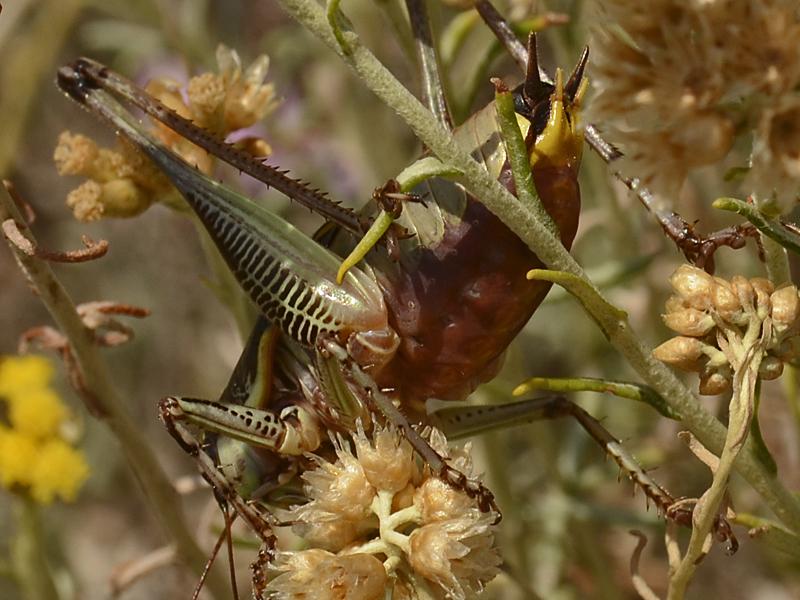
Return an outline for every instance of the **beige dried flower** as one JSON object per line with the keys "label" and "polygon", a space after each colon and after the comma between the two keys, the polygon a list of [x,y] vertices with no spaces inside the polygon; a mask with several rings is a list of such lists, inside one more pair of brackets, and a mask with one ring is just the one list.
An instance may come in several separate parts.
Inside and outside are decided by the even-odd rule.
{"label": "beige dried flower", "polygon": [[[157,201],[172,206],[183,206],[178,194],[164,174],[129,142],[121,138],[117,150],[101,148],[85,136],[62,132],[53,156],[60,175],[82,175],[90,180],[69,194],[68,203],[78,220],[95,220],[105,217],[131,217],[139,214]],[[242,74],[240,59],[235,51],[221,45],[216,49],[220,74],[205,73],[191,79],[187,87],[188,104],[183,100],[179,84],[166,78],[150,81],[146,87],[149,93],[182,116],[223,137],[235,130],[251,126],[268,114],[277,104],[272,84],[263,84],[269,62],[267,56],[261,56]],[[151,126],[152,134],[167,147],[204,173],[210,174],[214,166],[213,157],[159,122]],[[268,143],[260,138],[250,137],[243,146],[260,156],[267,156],[271,151]]]}
{"label": "beige dried flower", "polygon": [[[304,474],[306,494],[310,501],[289,511],[287,518],[294,523],[294,531],[315,549],[299,553],[279,552],[276,567],[282,573],[268,587],[281,598],[340,597],[313,595],[319,593],[308,581],[309,572],[316,571],[327,581],[349,581],[363,576],[357,571],[348,571],[346,557],[367,556],[384,570],[383,589],[393,588],[399,598],[413,598],[422,586],[427,597],[461,599],[474,597],[497,573],[500,559],[494,544],[493,526],[496,514],[481,512],[473,498],[441,481],[426,469],[421,469],[409,443],[394,428],[375,425],[368,434],[359,422],[353,437],[354,452],[342,438],[335,439],[336,459],[334,464],[316,457],[317,468]],[[439,453],[451,455],[449,463],[472,477],[469,449],[449,450],[444,436],[436,430],[428,429],[423,433]],[[372,597],[362,590],[346,598]]]}
{"label": "beige dried flower", "polygon": [[412,532],[410,539],[409,562],[416,572],[437,583],[452,598],[469,598],[482,591],[484,585],[496,576],[500,562],[498,556],[486,542],[491,540],[485,534],[491,524],[491,518],[484,517],[471,520],[462,518],[428,524]]}
{"label": "beige dried flower", "polygon": [[385,596],[385,590],[387,583],[387,575],[382,563],[372,555],[364,554],[336,555],[317,548],[298,552],[284,552],[280,554],[274,567],[282,573],[271,581],[267,589],[276,600],[382,600]]}
{"label": "beige dried flower", "polygon": [[379,429],[375,431],[372,441],[367,439],[360,422],[357,434],[354,439],[358,460],[365,473],[367,479],[375,489],[389,491],[395,493],[405,488],[409,482],[415,469],[415,464],[413,460],[413,451],[408,441],[398,436],[388,429]]}
{"label": "beige dried flower", "polygon": [[317,509],[351,521],[355,521],[368,518],[370,514],[370,507],[376,491],[368,480],[361,464],[339,440],[336,451],[338,461],[332,463],[319,459],[319,468],[303,473],[303,479],[307,482],[306,491]]}
{"label": "beige dried flower", "polygon": [[[761,199],[784,199],[796,202],[800,189],[800,93],[780,100],[775,106],[764,111],[754,133],[753,147],[749,170],[745,182],[751,192]],[[782,212],[779,206],[778,212]]]}
{"label": "beige dried flower", "polygon": [[700,394],[718,394],[730,389],[734,367],[739,361],[744,338],[763,339],[764,355],[757,374],[763,379],[775,379],[782,374],[784,362],[797,359],[799,349],[796,343],[800,317],[800,294],[794,285],[786,285],[775,291],[773,283],[766,279],[735,276],[729,281],[709,275],[696,267],[682,265],[669,279],[676,293],[666,302],[665,324],[679,335],[664,342],[653,351],[654,357],[674,367],[700,374]]}
{"label": "beige dried flower", "polygon": [[596,94],[587,110],[587,117],[598,124],[611,142],[618,144],[626,155],[620,166],[626,175],[640,178],[666,205],[674,202],[690,170],[719,163],[732,149],[735,135],[746,135],[758,126],[751,162],[752,172],[745,182],[745,193],[795,197],[798,183],[791,176],[797,162],[797,129],[794,125],[784,134],[776,127],[794,114],[800,81],[800,18],[795,0],[757,0],[749,3],[735,0],[654,0],[646,3],[633,0],[600,0],[593,49],[593,81]]}

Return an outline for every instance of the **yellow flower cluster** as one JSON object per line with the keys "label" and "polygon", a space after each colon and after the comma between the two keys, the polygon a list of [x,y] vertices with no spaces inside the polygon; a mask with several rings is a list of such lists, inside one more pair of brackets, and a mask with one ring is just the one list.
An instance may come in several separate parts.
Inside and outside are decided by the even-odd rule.
{"label": "yellow flower cluster", "polygon": [[[800,14],[795,0],[692,0],[599,0],[593,55],[592,77],[596,93],[588,109],[587,117],[598,124],[608,138],[627,154],[621,167],[626,175],[639,178],[665,201],[674,201],[689,171],[721,162],[733,147],[737,135],[752,143],[744,194],[781,201],[785,209],[800,192],[800,127],[796,124],[800,102],[800,44]],[[741,156],[736,163],[744,165],[749,157]]]}
{"label": "yellow flower cluster", "polygon": [[760,362],[758,374],[761,379],[770,380],[781,376],[785,361],[794,361],[800,353],[800,296],[795,285],[786,285],[776,289],[768,279],[736,276],[729,281],[688,265],[682,265],[672,276],[670,280],[675,293],[666,303],[665,324],[679,335],[663,343],[654,350],[654,357],[681,370],[700,373],[700,394],[714,395],[724,392],[731,387],[737,350],[742,347],[742,340],[754,337],[763,337],[765,356]]}
{"label": "yellow flower cluster", "polygon": [[88,476],[88,466],[82,453],[71,446],[60,434],[68,416],[67,410],[59,397],[49,386],[53,371],[50,362],[38,356],[0,358],[0,406],[6,422],[0,425],[0,485],[13,491],[28,494],[39,503],[48,504],[58,497],[65,501],[72,501]]}
{"label": "yellow flower cluster", "polygon": [[[156,202],[179,206],[180,201],[169,181],[150,161],[129,143],[121,139],[116,150],[98,147],[92,139],[65,131],[60,135],[53,159],[60,175],[81,175],[89,179],[68,194],[67,203],[79,221],[92,221],[107,217],[134,217]],[[147,86],[147,91],[170,108],[199,126],[223,137],[234,131],[248,127],[262,119],[277,105],[273,84],[263,84],[269,65],[268,56],[262,55],[243,72],[239,55],[234,51],[220,44],[216,56],[220,74],[206,73],[192,78],[187,85],[185,101],[178,83],[165,79],[152,80]],[[210,175],[214,161],[207,153],[160,123],[156,123],[151,131],[163,144],[205,173]],[[267,156],[271,151],[269,144],[258,138],[251,138],[246,141],[245,149],[257,156]]]}
{"label": "yellow flower cluster", "polygon": [[[385,599],[387,589],[392,589],[392,597],[399,600],[421,597],[461,600],[475,597],[496,574],[501,561],[494,543],[493,524],[496,514],[481,512],[472,498],[445,483],[418,463],[408,442],[393,429],[376,426],[369,439],[360,424],[354,439],[355,452],[340,438],[336,443],[337,460],[332,463],[319,458],[317,468],[303,475],[308,503],[294,508],[287,516],[296,531],[313,548],[297,552],[279,552],[274,566],[280,573],[267,587],[276,599],[295,600],[302,598],[368,600]],[[432,445],[441,455],[448,456],[450,464],[468,476],[473,475],[469,448],[449,452],[444,436],[434,429],[425,433]]]}

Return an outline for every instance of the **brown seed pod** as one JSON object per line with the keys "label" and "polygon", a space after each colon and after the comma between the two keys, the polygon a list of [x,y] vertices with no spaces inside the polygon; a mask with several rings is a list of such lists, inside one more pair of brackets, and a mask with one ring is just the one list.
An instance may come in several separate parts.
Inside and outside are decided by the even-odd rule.
{"label": "brown seed pod", "polygon": [[730,379],[720,372],[714,371],[701,375],[699,385],[699,393],[702,395],[718,395],[728,390],[731,384]]}
{"label": "brown seed pod", "polygon": [[782,374],[784,366],[781,360],[774,356],[768,355],[763,359],[759,369],[759,376],[764,380],[770,380],[777,379]]}

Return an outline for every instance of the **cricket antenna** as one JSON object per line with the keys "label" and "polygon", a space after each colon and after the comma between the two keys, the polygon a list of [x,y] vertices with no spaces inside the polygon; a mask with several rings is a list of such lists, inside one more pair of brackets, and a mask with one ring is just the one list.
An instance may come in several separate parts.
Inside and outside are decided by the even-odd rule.
{"label": "cricket antenna", "polygon": [[581,56],[564,88],[564,92],[571,101],[574,101],[583,79],[585,68],[588,60],[589,52],[589,47],[585,46],[581,55]]}
{"label": "cricket antenna", "polygon": [[539,70],[538,52],[536,36],[535,32],[530,32],[528,38],[527,49],[528,59],[526,69],[526,75],[523,87],[523,95],[527,104],[532,107],[538,103],[542,94],[542,81],[540,77]]}

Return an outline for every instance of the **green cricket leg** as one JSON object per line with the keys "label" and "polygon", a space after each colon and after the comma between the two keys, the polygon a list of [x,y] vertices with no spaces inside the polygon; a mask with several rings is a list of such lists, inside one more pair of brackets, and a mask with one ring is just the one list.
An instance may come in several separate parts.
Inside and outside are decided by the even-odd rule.
{"label": "green cricket leg", "polygon": [[[217,467],[213,460],[203,449],[199,441],[184,423],[186,418],[176,400],[172,398],[166,398],[159,403],[159,416],[168,431],[183,449],[196,460],[202,475],[212,488],[217,499],[233,507],[236,512],[248,525],[261,541],[261,547],[258,554],[258,558],[252,565],[254,591],[263,589],[265,584],[264,567],[274,559],[277,540],[272,527],[276,524],[275,518],[269,513],[260,509],[255,503],[245,501]],[[263,598],[259,590],[257,598]]]}

